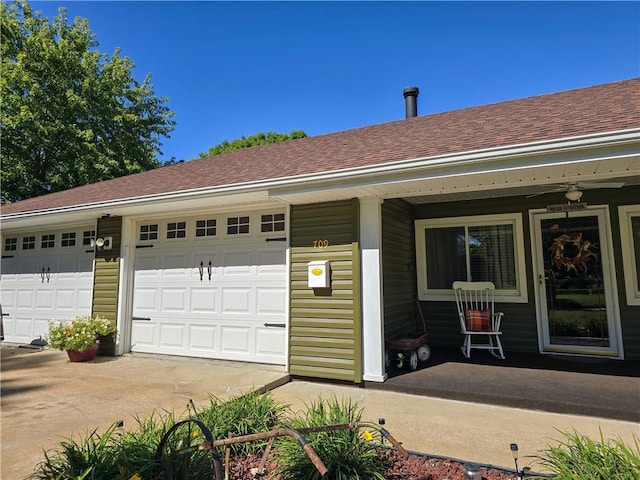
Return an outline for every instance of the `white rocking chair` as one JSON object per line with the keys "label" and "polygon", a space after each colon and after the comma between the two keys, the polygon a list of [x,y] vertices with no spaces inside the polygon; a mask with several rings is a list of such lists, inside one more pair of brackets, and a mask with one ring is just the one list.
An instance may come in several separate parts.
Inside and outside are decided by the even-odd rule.
{"label": "white rocking chair", "polygon": [[[471,348],[487,350],[498,359],[505,359],[500,339],[501,332],[500,325],[504,313],[494,311],[494,297],[495,285],[491,282],[477,282],[455,281],[453,285],[461,328],[461,332],[464,336],[464,342],[461,348],[463,355],[467,358],[471,357]],[[488,343],[473,344],[472,339],[478,337],[487,339]]]}

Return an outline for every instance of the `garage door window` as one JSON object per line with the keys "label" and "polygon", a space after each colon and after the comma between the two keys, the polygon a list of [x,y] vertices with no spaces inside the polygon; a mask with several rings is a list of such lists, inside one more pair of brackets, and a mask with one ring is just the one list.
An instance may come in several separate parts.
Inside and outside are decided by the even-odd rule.
{"label": "garage door window", "polygon": [[140,234],[139,238],[141,241],[156,240],[158,239],[158,224],[152,224],[150,225],[141,225],[140,230]]}
{"label": "garage door window", "polygon": [[186,237],[186,222],[171,222],[167,224],[167,239],[178,239]]}
{"label": "garage door window", "polygon": [[4,250],[5,252],[18,250],[17,249],[17,238],[6,238],[5,241]]}
{"label": "garage door window", "polygon": [[34,236],[25,236],[24,238],[23,236],[22,249],[25,250],[31,250],[35,249],[35,245],[36,237]]}
{"label": "garage door window", "polygon": [[61,246],[64,247],[71,247],[76,245],[76,233],[74,232],[69,232],[67,233],[62,233],[61,238]]}
{"label": "garage door window", "polygon": [[89,246],[91,245],[91,241],[95,239],[95,230],[90,230],[92,231],[84,231],[83,234],[83,246]]}
{"label": "garage door window", "polygon": [[48,248],[54,248],[55,244],[55,235],[53,234],[45,234],[47,235],[42,235],[41,240],[41,248],[45,249]]}
{"label": "garage door window", "polygon": [[271,232],[284,231],[285,227],[285,218],[284,214],[268,214],[261,216],[261,232]]}
{"label": "garage door window", "polygon": [[208,219],[204,220],[196,220],[196,237],[200,237],[215,236],[216,232],[217,223],[216,219]]}
{"label": "garage door window", "polygon": [[240,217],[228,217],[227,222],[227,235],[248,234],[249,232],[249,216],[244,216]]}

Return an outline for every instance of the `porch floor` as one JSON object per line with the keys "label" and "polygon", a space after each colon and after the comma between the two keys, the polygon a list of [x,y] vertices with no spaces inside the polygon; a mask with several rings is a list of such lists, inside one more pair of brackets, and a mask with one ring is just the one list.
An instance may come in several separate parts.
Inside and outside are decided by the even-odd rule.
{"label": "porch floor", "polygon": [[625,361],[571,356],[505,352],[506,360],[497,360],[486,351],[472,351],[471,359],[465,359],[458,348],[445,348],[431,347],[431,357],[414,372],[391,365],[388,369],[388,379],[385,383],[366,382],[364,387],[447,399],[482,403],[527,409],[640,422],[640,361]]}

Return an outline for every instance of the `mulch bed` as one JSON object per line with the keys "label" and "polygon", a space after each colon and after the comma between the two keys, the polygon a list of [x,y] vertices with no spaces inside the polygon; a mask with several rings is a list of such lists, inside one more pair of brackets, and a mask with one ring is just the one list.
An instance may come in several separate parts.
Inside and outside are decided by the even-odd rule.
{"label": "mulch bed", "polygon": [[[463,478],[463,472],[464,464],[457,461],[420,455],[412,454],[406,459],[393,450],[384,450],[379,453],[387,465],[384,475],[387,480],[458,480]],[[237,480],[268,479],[270,470],[275,466],[267,462],[266,471],[261,474],[254,474],[260,463],[261,455],[251,455],[243,458],[232,459],[230,463],[230,480]],[[517,480],[516,473],[490,467],[480,467],[482,480]]]}

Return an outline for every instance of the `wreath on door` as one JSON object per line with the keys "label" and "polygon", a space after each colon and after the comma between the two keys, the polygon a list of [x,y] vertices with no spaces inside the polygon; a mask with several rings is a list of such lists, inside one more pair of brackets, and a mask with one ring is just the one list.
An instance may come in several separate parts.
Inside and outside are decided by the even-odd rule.
{"label": "wreath on door", "polygon": [[551,252],[551,263],[559,270],[565,270],[569,272],[573,272],[577,274],[580,270],[585,274],[588,270],[588,266],[590,262],[597,260],[598,256],[597,252],[598,245],[583,237],[582,232],[574,232],[567,234],[563,234],[555,238],[549,248]]}

